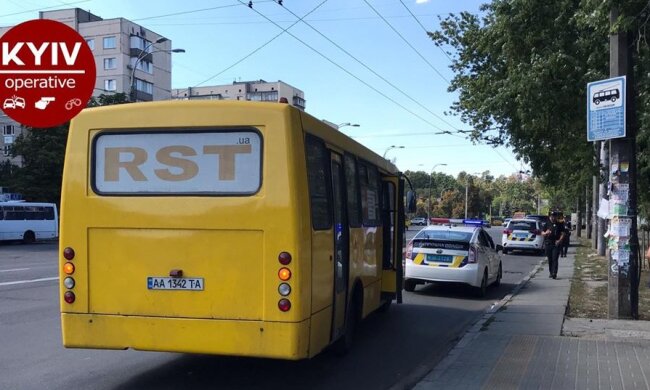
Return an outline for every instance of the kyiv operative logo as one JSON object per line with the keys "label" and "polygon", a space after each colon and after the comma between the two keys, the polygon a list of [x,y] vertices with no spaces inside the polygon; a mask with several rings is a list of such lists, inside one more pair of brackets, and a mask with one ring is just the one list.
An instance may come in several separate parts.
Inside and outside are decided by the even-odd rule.
{"label": "kyiv operative logo", "polygon": [[94,89],[96,72],[95,61],[92,53],[84,38],[67,25],[51,20],[32,20],[13,27],[0,38],[0,107],[5,114],[23,125],[40,128],[57,126],[70,120],[85,107]]}

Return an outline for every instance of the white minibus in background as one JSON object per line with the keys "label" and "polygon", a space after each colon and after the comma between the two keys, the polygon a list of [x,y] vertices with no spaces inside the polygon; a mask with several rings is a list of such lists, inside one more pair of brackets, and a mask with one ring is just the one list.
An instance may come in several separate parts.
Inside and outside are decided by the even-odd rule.
{"label": "white minibus in background", "polygon": [[49,239],[58,237],[58,215],[56,205],[52,203],[33,203],[17,201],[9,201],[7,202],[0,202],[0,241],[17,240],[21,240],[25,243],[31,243],[41,239]]}

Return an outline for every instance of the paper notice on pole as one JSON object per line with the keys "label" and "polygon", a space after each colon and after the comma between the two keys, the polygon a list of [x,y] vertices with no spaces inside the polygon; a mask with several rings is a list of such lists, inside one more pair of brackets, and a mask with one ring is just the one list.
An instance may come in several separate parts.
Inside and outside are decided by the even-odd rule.
{"label": "paper notice on pole", "polygon": [[616,237],[629,237],[632,221],[630,218],[623,218],[616,216],[614,216],[611,221],[611,226],[609,230],[612,235]]}
{"label": "paper notice on pole", "polygon": [[610,198],[609,205],[610,209],[609,210],[609,214],[610,218],[614,216],[623,216],[627,215],[628,209],[627,205],[618,203],[616,203],[611,199]]}
{"label": "paper notice on pole", "polygon": [[609,215],[609,203],[607,199],[601,198],[600,201],[599,208],[597,214],[598,217],[602,219],[607,219]]}
{"label": "paper notice on pole", "polygon": [[612,250],[612,259],[616,261],[619,265],[629,263],[630,257],[630,251],[628,250],[622,249],[620,248],[616,250]]}
{"label": "paper notice on pole", "polygon": [[627,203],[629,199],[629,184],[616,184],[613,189],[612,192],[611,196],[610,201],[614,201],[617,203]]}

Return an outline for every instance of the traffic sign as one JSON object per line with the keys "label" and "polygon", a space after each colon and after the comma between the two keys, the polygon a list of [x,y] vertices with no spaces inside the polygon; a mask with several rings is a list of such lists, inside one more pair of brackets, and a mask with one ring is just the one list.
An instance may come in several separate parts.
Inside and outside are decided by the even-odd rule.
{"label": "traffic sign", "polygon": [[626,136],[625,100],[626,90],[626,77],[622,76],[588,83],[587,90],[587,135],[588,141],[598,141],[618,138],[622,138]]}

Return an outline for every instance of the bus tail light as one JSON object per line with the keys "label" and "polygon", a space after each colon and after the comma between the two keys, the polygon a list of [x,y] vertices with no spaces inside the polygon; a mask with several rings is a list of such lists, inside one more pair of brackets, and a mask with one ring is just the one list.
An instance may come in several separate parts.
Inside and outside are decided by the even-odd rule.
{"label": "bus tail light", "polygon": [[287,299],[282,298],[278,303],[278,306],[281,311],[286,312],[291,309],[291,302]]}
{"label": "bus tail light", "polygon": [[279,262],[283,265],[287,265],[291,263],[292,257],[290,253],[286,252],[281,252],[278,257]]}
{"label": "bus tail light", "polygon": [[291,289],[290,285],[286,283],[283,283],[279,285],[278,290],[279,294],[283,296],[287,296],[291,293]]}
{"label": "bus tail light", "polygon": [[278,277],[283,281],[288,281],[291,277],[291,272],[288,268],[284,267],[278,271]]}
{"label": "bus tail light", "polygon": [[75,280],[71,277],[66,277],[63,283],[66,288],[70,289],[74,288],[75,284]]}
{"label": "bus tail light", "polygon": [[75,267],[73,263],[67,262],[63,265],[63,270],[65,274],[70,275],[71,275],[74,273],[75,269]]}
{"label": "bus tail light", "polygon": [[73,260],[75,256],[75,252],[73,248],[69,247],[66,247],[63,251],[63,257],[67,260]]}
{"label": "bus tail light", "polygon": [[64,294],[64,299],[66,303],[71,304],[75,301],[75,294],[71,291],[66,291]]}

